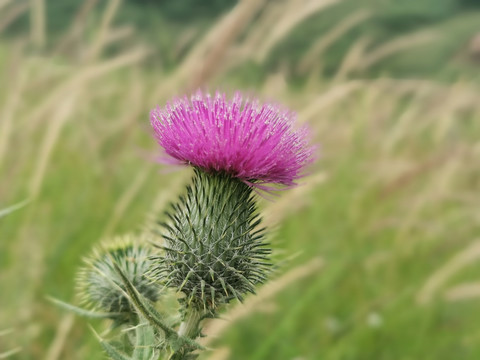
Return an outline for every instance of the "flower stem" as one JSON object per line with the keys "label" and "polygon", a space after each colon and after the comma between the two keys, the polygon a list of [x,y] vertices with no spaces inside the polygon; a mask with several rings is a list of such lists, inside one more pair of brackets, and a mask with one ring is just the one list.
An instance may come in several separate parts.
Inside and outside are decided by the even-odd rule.
{"label": "flower stem", "polygon": [[193,340],[199,335],[200,330],[199,325],[202,318],[202,313],[196,309],[192,308],[187,308],[184,320],[181,324],[178,333],[181,336],[187,337]]}
{"label": "flower stem", "polygon": [[[194,341],[200,334],[200,328],[199,324],[203,318],[203,313],[194,308],[187,308],[183,322],[181,323],[178,331],[178,335],[185,338],[186,337]],[[170,356],[169,360],[178,360],[191,359],[196,358],[189,356],[189,352],[190,353],[196,349],[188,346],[184,346],[176,351]]]}

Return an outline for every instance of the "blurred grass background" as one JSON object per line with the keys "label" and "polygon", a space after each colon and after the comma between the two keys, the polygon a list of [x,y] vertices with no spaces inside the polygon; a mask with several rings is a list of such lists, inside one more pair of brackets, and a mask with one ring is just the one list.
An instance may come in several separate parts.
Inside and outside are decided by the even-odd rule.
{"label": "blurred grass background", "polygon": [[[480,88],[480,2],[471,0],[248,0],[236,1],[0,0],[0,211],[0,264],[0,359],[101,359],[105,358],[85,319],[77,319],[44,300],[46,294],[75,303],[73,278],[81,259],[100,238],[128,232],[140,232],[150,220],[160,216],[167,203],[180,193],[191,174],[188,169],[169,172],[151,160],[158,150],[148,125],[148,110],[176,95],[198,88],[253,91],[265,99],[275,99],[298,111],[299,121],[309,123],[322,151],[321,161],[301,186],[280,196],[275,202],[261,201],[266,220],[276,231],[272,240],[284,264],[272,283],[241,306],[233,305],[224,313],[232,322],[217,320],[207,326],[209,352],[201,358],[210,359],[452,360],[480,358],[480,231]],[[9,208],[26,200],[21,208]]]}

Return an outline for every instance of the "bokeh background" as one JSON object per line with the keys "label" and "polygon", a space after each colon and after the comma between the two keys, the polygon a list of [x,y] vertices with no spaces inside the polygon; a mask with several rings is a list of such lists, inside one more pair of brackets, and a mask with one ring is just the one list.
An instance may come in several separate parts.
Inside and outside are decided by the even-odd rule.
{"label": "bokeh background", "polygon": [[[74,317],[44,300],[47,294],[75,304],[73,279],[82,259],[99,239],[119,234],[142,232],[182,190],[192,173],[187,169],[168,170],[152,161],[158,149],[150,133],[148,110],[179,94],[199,88],[231,90],[239,89],[287,104],[298,113],[299,122],[310,124],[315,141],[321,144],[321,159],[299,188],[283,193],[273,202],[261,200],[266,222],[276,230],[272,239],[280,266],[271,283],[241,306],[233,304],[223,314],[229,321],[216,320],[206,327],[209,350],[201,359],[455,360],[480,359],[480,1],[476,0],[117,0],[0,0],[0,359],[101,359],[105,357],[86,320]],[[92,322],[99,333],[105,328],[102,323]]]}

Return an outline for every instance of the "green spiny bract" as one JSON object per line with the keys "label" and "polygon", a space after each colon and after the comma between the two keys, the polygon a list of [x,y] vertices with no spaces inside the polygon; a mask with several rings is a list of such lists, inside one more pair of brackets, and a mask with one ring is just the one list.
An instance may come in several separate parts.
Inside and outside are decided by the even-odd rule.
{"label": "green spiny bract", "polygon": [[217,306],[235,298],[242,301],[244,293],[253,293],[256,284],[264,282],[269,264],[269,255],[271,250],[265,247],[263,229],[258,227],[261,220],[257,212],[252,188],[240,180],[222,173],[208,173],[196,168],[192,184],[187,187],[187,192],[167,213],[168,221],[163,223],[164,255],[153,257],[154,265],[152,277],[161,280],[166,279],[166,286],[175,287],[187,296],[183,299],[187,305],[212,314]]}
{"label": "green spiny bract", "polygon": [[151,301],[155,302],[159,299],[160,291],[158,286],[144,275],[151,266],[151,260],[152,252],[151,248],[134,242],[130,237],[126,236],[104,244],[94,250],[90,256],[84,259],[85,265],[79,272],[77,278],[78,293],[82,302],[94,310],[110,313],[116,324],[133,323],[137,322],[137,315],[133,306],[125,295],[125,286],[114,266],[115,262],[129,280],[142,295]]}

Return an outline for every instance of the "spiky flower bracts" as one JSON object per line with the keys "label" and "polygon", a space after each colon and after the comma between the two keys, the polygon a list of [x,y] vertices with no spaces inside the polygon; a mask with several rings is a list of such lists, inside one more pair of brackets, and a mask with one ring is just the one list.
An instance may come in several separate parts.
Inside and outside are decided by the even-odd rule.
{"label": "spiky flower bracts", "polygon": [[217,173],[209,174],[199,169],[195,169],[195,175],[192,182],[187,188],[187,192],[167,213],[168,221],[163,225],[165,229],[163,236],[165,240],[164,254],[153,259],[155,269],[153,274],[156,279],[165,279],[167,285],[174,287],[185,294],[183,302],[187,306],[213,314],[218,306],[227,303],[232,299],[242,300],[245,293],[253,293],[256,284],[265,281],[268,265],[268,255],[271,250],[267,248],[264,239],[264,229],[260,227],[260,217],[257,211],[251,188],[241,181],[225,174]]}

